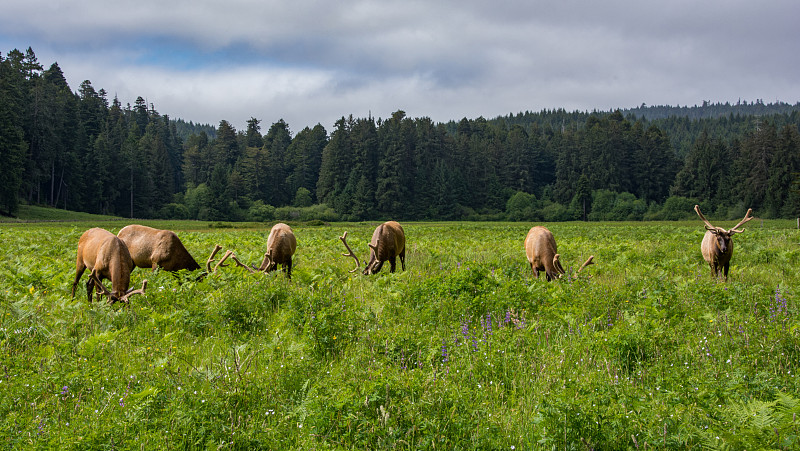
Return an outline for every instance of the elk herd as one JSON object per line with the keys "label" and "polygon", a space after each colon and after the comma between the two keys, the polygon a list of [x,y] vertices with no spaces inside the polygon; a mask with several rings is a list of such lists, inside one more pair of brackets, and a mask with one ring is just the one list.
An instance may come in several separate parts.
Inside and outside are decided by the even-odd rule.
{"label": "elk herd", "polygon": [[[148,280],[144,280],[140,289],[130,288],[130,277],[134,267],[158,269],[174,272],[185,270],[191,271],[202,269],[174,232],[140,225],[127,225],[117,235],[100,228],[92,228],[83,233],[78,242],[75,278],[71,289],[74,298],[77,285],[87,268],[90,272],[86,285],[88,298],[91,304],[94,291],[108,297],[109,303],[120,301],[127,304],[131,296],[145,292]],[[298,243],[290,225],[279,223],[273,226],[267,239],[265,255],[259,266],[249,266],[241,262],[231,249],[218,261],[214,258],[223,247],[217,244],[206,261],[206,270],[199,277],[204,277],[227,265],[228,260],[252,273],[269,273],[281,265],[287,278],[291,279],[292,259]],[[385,261],[390,263],[390,272],[395,272],[397,256],[404,272],[406,243],[404,228],[396,221],[387,221],[376,228],[368,245],[370,252],[362,273],[368,275],[379,273]],[[701,244],[701,252],[704,259],[711,267],[712,277],[727,279],[729,266],[733,253],[732,234],[744,232],[738,228],[753,218],[751,208],[739,223],[727,230],[711,225],[696,205],[694,209],[705,224],[706,231]],[[566,273],[562,266],[553,234],[544,226],[534,226],[529,231],[524,242],[526,257],[536,278],[544,270],[547,282],[558,279]],[[358,271],[361,266],[359,259],[347,243],[347,231],[339,237],[348,252],[341,255],[354,258],[356,266],[350,273]],[[593,262],[594,256],[590,256],[577,270],[576,275]],[[102,284],[102,280],[110,280],[111,290]]]}

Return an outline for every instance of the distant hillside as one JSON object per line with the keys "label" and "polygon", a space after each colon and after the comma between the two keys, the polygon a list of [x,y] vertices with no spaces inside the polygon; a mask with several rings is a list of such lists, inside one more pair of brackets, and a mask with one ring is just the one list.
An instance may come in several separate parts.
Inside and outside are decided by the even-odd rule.
{"label": "distant hillside", "polygon": [[754,102],[740,101],[735,104],[725,103],[712,103],[705,101],[699,106],[670,106],[666,105],[648,106],[644,104],[636,108],[621,110],[625,116],[632,115],[636,118],[642,118],[650,121],[672,117],[684,117],[690,119],[712,119],[730,116],[767,116],[781,114],[789,114],[800,111],[800,102],[793,104],[782,102],[765,104],[761,99]]}
{"label": "distant hillside", "polygon": [[5,216],[0,216],[0,222],[47,222],[92,221],[99,221],[118,220],[123,218],[114,216],[93,214],[82,212],[77,212],[42,206],[24,205],[20,205],[17,217],[13,218]]}
{"label": "distant hillside", "polygon": [[176,127],[176,134],[184,143],[190,135],[198,135],[204,131],[210,140],[216,138],[216,128],[209,124],[196,124],[192,122],[187,122],[180,118],[172,121]]}

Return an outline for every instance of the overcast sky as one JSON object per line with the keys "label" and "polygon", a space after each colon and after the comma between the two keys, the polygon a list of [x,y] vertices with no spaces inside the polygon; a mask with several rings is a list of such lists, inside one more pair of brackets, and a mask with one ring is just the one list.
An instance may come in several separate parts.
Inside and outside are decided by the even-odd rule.
{"label": "overcast sky", "polygon": [[650,105],[695,105],[703,102],[800,101],[800,4],[797,0],[637,1],[361,1],[154,0],[116,1],[3,0],[0,10],[0,52],[32,47],[45,68],[57,61],[75,92],[84,79],[127,104],[142,96],[162,114],[215,126],[224,118],[241,130],[251,116],[261,120],[263,132],[282,117],[294,133],[320,122],[330,132],[339,116],[387,117],[400,108],[411,117],[430,117],[436,122],[556,108],[587,111]]}

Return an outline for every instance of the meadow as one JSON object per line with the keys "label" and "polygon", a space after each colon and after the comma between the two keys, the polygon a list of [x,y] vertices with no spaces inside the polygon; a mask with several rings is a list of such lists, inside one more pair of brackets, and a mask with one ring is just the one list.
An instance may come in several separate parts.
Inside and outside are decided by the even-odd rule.
{"label": "meadow", "polygon": [[[10,449],[391,449],[800,449],[800,381],[797,377],[800,337],[797,302],[800,261],[800,235],[793,221],[752,221],[734,238],[735,250],[728,283],[714,281],[700,253],[703,225],[699,220],[680,222],[546,224],[555,235],[567,275],[555,283],[533,278],[522,244],[531,223],[403,223],[407,237],[407,271],[366,276],[348,273],[354,265],[338,238],[347,229],[349,244],[363,261],[375,223],[292,224],[298,243],[291,282],[280,272],[260,276],[229,265],[206,277],[135,269],[131,286],[149,280],[147,294],[133,297],[128,307],[86,302],[85,274],[74,300],[70,297],[78,238],[85,229],[99,225],[116,233],[127,221],[18,224],[0,223],[0,446]],[[260,263],[271,224],[144,221],[147,225],[175,230],[201,266],[216,243],[235,252],[244,263]],[[596,263],[575,276],[574,271],[591,253]]]}

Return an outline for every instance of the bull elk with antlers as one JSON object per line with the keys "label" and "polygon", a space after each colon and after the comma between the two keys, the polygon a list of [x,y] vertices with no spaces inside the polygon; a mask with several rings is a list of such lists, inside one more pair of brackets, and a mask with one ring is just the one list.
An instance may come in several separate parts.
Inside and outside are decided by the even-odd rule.
{"label": "bull elk with antlers", "polygon": [[[547,280],[550,281],[561,277],[565,272],[559,260],[560,256],[557,252],[557,246],[553,235],[547,228],[540,226],[534,226],[529,231],[525,240],[525,247],[526,255],[535,276],[539,278],[539,271],[545,271]],[[590,256],[577,272],[579,272],[589,265],[593,263],[594,256]]]}
{"label": "bull elk with antlers", "polygon": [[[142,288],[138,290],[129,289],[131,272],[134,267],[134,262],[124,242],[112,233],[100,228],[93,228],[83,233],[79,240],[76,263],[76,274],[72,288],[72,297],[74,298],[77,285],[84,271],[88,268],[90,272],[87,288],[88,299],[91,304],[95,288],[100,293],[108,296],[110,304],[119,301],[128,303],[130,297],[136,294],[144,294],[148,281],[143,282]],[[101,279],[109,279],[113,289],[109,290],[102,284]]]}
{"label": "bull elk with antlers", "polygon": [[732,238],[733,234],[742,232],[745,230],[737,230],[740,226],[753,219],[752,213],[752,209],[748,209],[743,219],[737,224],[729,230],[713,226],[704,216],[700,210],[699,205],[695,205],[694,209],[698,215],[704,222],[706,231],[701,244],[701,252],[705,261],[709,264],[712,272],[712,277],[717,277],[724,276],[724,280],[727,281],[730,262],[733,254],[733,243]]}
{"label": "bull elk with antlers", "polygon": [[[374,274],[380,271],[385,261],[389,261],[390,265],[390,272],[395,272],[396,266],[396,259],[399,255],[402,269],[405,272],[405,236],[403,228],[398,222],[392,221],[388,221],[378,226],[373,233],[372,238],[369,244],[370,250],[370,257],[363,271],[364,276]],[[349,253],[343,253],[344,256],[354,257],[357,266],[350,273],[357,271],[360,267],[360,263],[358,258],[346,242],[347,231],[340,238]]]}
{"label": "bull elk with antlers", "polygon": [[276,270],[278,264],[282,265],[288,279],[291,279],[292,259],[297,245],[296,238],[290,226],[283,223],[278,223],[273,226],[267,240],[267,251],[264,255],[261,265],[257,268],[248,266],[241,262],[231,250],[227,251],[219,262],[212,269],[211,263],[215,261],[214,257],[218,251],[222,249],[222,246],[217,245],[208,259],[206,265],[208,273],[215,272],[218,267],[225,266],[224,262],[229,258],[234,261],[236,265],[246,269],[252,273],[262,272],[267,273]]}
{"label": "bull elk with antlers", "polygon": [[174,272],[181,270],[193,271],[202,268],[190,254],[176,234],[169,230],[162,230],[140,225],[128,225],[120,230],[117,236],[125,243],[136,266],[142,268],[161,268],[167,271]]}

